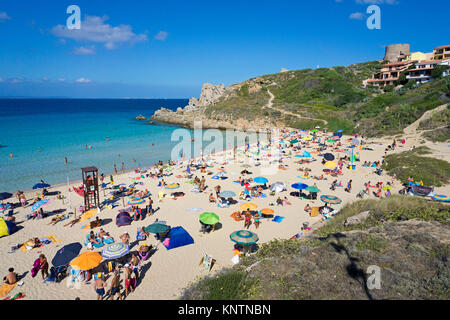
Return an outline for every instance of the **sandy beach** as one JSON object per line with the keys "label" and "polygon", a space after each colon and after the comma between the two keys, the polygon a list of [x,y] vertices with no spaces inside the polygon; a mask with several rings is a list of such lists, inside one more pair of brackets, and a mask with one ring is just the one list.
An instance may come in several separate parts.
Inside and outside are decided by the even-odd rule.
{"label": "sandy beach", "polygon": [[[231,190],[238,195],[245,188],[232,182],[240,178],[244,163],[230,161],[225,164],[219,160],[221,155],[219,154],[209,160],[211,167],[206,170],[215,173],[223,166],[228,180],[213,180],[211,175],[205,175],[198,171],[192,170],[193,175],[200,177],[205,176],[207,188],[203,193],[192,193],[193,185],[188,183],[186,178],[176,178],[185,175],[186,162],[173,167],[171,177],[164,177],[165,183],[180,183],[180,189],[168,190],[158,187],[159,180],[155,178],[138,179],[137,191],[147,189],[151,192],[156,212],[142,221],[135,221],[129,226],[117,227],[115,223],[116,216],[119,210],[129,208],[128,204],[122,205],[122,198],[117,202],[118,206],[112,209],[103,208],[98,216],[108,223],[102,226],[118,243],[120,235],[127,231],[130,235],[132,244],[136,239],[137,229],[151,224],[157,219],[167,222],[171,227],[182,226],[194,239],[194,244],[168,250],[152,236],[143,242],[152,245],[158,249],[143,266],[140,276],[142,281],[127,299],[177,299],[184,288],[199,277],[209,274],[198,264],[205,253],[216,259],[216,264],[210,273],[217,272],[222,268],[232,266],[233,244],[229,237],[232,232],[244,229],[244,221],[237,222],[229,216],[238,209],[243,200],[227,208],[221,208],[208,200],[209,194],[214,193],[214,187],[221,184],[221,190]],[[304,210],[305,205],[322,206],[321,195],[327,194],[339,197],[343,202],[334,208],[338,209],[350,202],[357,200],[356,195],[364,187],[364,183],[370,180],[372,184],[379,182],[392,182],[391,194],[396,194],[402,187],[400,182],[385,174],[379,176],[374,173],[374,168],[361,167],[364,161],[380,161],[388,144],[392,143],[392,138],[366,139],[364,146],[374,150],[358,150],[360,159],[355,170],[342,169],[343,174],[335,178],[325,175],[327,180],[304,179],[297,177],[304,174],[297,169],[301,167],[311,168],[310,176],[320,176],[323,172],[322,157],[313,153],[314,162],[306,164],[295,163],[302,159],[294,156],[305,151],[312,152],[317,147],[315,143],[294,153],[290,148],[285,149],[283,164],[287,166],[287,170],[279,170],[273,175],[261,174],[260,167],[252,166],[246,169],[253,174],[246,176],[253,178],[264,175],[269,181],[268,185],[280,181],[287,185],[287,191],[272,196],[265,190],[266,198],[257,198],[251,200],[259,209],[270,208],[274,210],[276,215],[285,217],[281,223],[274,222],[269,219],[263,219],[258,229],[252,224],[249,230],[259,235],[259,245],[275,239],[288,239],[300,232],[302,225],[306,222],[316,227],[324,223],[322,216],[310,217]],[[83,283],[80,289],[68,289],[65,281],[58,283],[42,283],[42,275],[32,278],[29,272],[35,259],[43,252],[50,262],[60,248],[69,243],[78,242],[82,244],[90,230],[80,228],[93,219],[67,227],[63,226],[74,218],[72,214],[68,220],[50,226],[51,217],[37,220],[26,220],[25,216],[31,212],[31,204],[23,208],[15,208],[14,213],[16,221],[23,229],[11,235],[0,238],[0,272],[3,277],[12,266],[19,275],[27,272],[22,286],[16,286],[8,295],[24,292],[27,299],[55,300],[62,299],[72,300],[78,297],[83,300],[94,300],[96,296],[92,283],[88,284]],[[64,214],[71,212],[83,205],[83,198],[73,191],[69,192],[67,184],[62,183],[49,189],[51,193],[60,192],[65,199],[61,200],[54,195],[49,197],[52,201],[43,208],[47,212],[65,208]],[[24,252],[20,249],[10,253],[12,246],[24,242],[33,237],[43,237],[51,234],[62,241]],[[311,186],[315,183],[321,191],[317,200],[307,200],[290,196],[290,192],[296,191],[290,186],[297,181]],[[199,215],[203,212],[215,212],[220,218],[221,227],[216,231],[204,234],[200,232]],[[421,139],[416,134],[403,135],[407,141],[388,153],[408,151],[412,146],[419,147]],[[450,161],[449,148],[443,143],[434,144],[427,142],[427,146],[432,149],[436,157]],[[114,176],[115,185],[120,184],[130,185],[135,178],[142,175],[134,172],[126,172]],[[287,197],[292,205],[276,206],[277,196]],[[437,194],[450,194],[450,186],[435,188]],[[342,149],[350,150],[348,140],[353,137],[342,136]],[[342,182],[343,186],[330,191],[331,182],[336,179]],[[184,196],[175,200],[170,198],[171,192],[184,192]],[[36,191],[29,191],[24,193],[29,201],[36,196]],[[349,180],[353,181],[351,193],[345,192],[344,188]],[[103,201],[111,190],[100,191],[100,201]],[[166,195],[162,202],[158,202],[158,193],[162,189]],[[327,150],[338,158],[343,157],[346,153]],[[70,184],[70,189],[80,186],[80,181]],[[227,151],[228,157],[233,158],[232,151]],[[14,196],[8,201],[17,202],[17,198]],[[202,208],[198,211],[190,211],[189,208]],[[105,175],[105,182],[109,182],[109,175]],[[130,249],[135,250],[139,248],[138,244]],[[376,198],[372,194],[364,198]],[[82,252],[89,250],[84,245]]]}

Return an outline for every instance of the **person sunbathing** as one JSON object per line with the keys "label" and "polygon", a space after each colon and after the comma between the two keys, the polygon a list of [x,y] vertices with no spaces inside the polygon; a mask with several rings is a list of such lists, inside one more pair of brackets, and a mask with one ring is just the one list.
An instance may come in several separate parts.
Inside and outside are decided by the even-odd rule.
{"label": "person sunbathing", "polygon": [[216,199],[214,197],[212,193],[209,195],[209,202],[212,203],[216,203]]}
{"label": "person sunbathing", "polygon": [[97,239],[97,238],[92,230],[89,235],[89,239],[88,237],[89,242],[90,242],[94,244],[100,245],[101,244]]}
{"label": "person sunbathing", "polygon": [[120,238],[124,244],[125,244],[129,245],[130,237],[128,233],[129,232],[126,232],[120,236]]}
{"label": "person sunbathing", "polygon": [[107,232],[103,230],[105,229],[101,228],[97,235],[100,238],[104,240],[110,239],[114,241],[114,239],[110,236],[108,232]]}
{"label": "person sunbathing", "polygon": [[285,196],[283,200],[283,206],[288,205],[293,205],[291,203],[286,196]]}
{"label": "person sunbathing", "polygon": [[279,205],[283,206],[283,201],[279,196],[278,199],[276,201],[277,205],[279,206]]}
{"label": "person sunbathing", "polygon": [[57,215],[57,216],[52,218],[50,223],[47,224],[50,225],[54,225],[60,221],[64,220],[65,219],[64,215],[60,216],[62,215]]}
{"label": "person sunbathing", "polygon": [[9,268],[8,271],[9,273],[3,278],[3,282],[7,284],[11,285],[15,284],[18,280],[18,274],[14,272],[14,268]]}
{"label": "person sunbathing", "polygon": [[149,256],[150,250],[152,248],[151,244],[149,247],[146,243],[143,243],[143,245],[141,245],[138,252],[138,256],[141,262],[147,260]]}
{"label": "person sunbathing", "polygon": [[79,218],[76,218],[65,225],[64,225],[65,227],[70,225],[71,227],[75,224],[79,222],[81,219],[81,217],[77,217]]}
{"label": "person sunbathing", "polygon": [[33,248],[36,248],[42,246],[42,243],[39,238],[33,238],[28,240],[29,245]]}

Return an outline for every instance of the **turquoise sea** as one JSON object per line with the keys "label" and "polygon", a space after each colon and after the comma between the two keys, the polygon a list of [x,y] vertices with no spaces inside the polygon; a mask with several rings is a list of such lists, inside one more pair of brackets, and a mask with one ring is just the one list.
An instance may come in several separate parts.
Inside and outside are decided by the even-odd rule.
{"label": "turquoise sea", "polygon": [[[87,100],[77,99],[0,99],[0,119],[1,123],[0,148],[0,192],[14,192],[18,190],[28,190],[42,179],[47,183],[54,184],[81,179],[81,168],[87,166],[96,166],[102,174],[112,173],[114,164],[120,172],[122,161],[127,169],[132,169],[138,166],[149,166],[160,160],[167,161],[170,157],[172,147],[179,142],[171,142],[171,134],[177,127],[163,124],[147,125],[143,122],[134,120],[136,116],[141,114],[149,118],[160,107],[174,109],[188,105],[188,100],[106,100],[91,99]],[[68,157],[68,166],[65,165],[64,157]],[[86,150],[86,145],[93,147]],[[12,152],[13,158],[9,158]]]}

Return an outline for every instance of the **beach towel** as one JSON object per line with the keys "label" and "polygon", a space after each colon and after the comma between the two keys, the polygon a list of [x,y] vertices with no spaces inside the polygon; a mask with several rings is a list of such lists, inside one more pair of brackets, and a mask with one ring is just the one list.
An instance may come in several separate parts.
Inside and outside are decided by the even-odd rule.
{"label": "beach towel", "polygon": [[204,210],[201,208],[187,208],[186,211],[189,212],[200,212]]}
{"label": "beach towel", "polygon": [[272,221],[274,222],[281,223],[285,217],[279,216],[275,216]]}
{"label": "beach towel", "polygon": [[16,286],[17,282],[16,283],[11,285],[11,284],[4,283],[0,288],[0,297],[4,297]]}
{"label": "beach towel", "polygon": [[[53,235],[49,235],[45,237],[38,239],[44,244],[42,245],[47,245],[56,242],[60,242],[61,240],[57,238]],[[21,246],[21,250],[24,252],[27,252],[32,249],[36,249],[34,248],[28,248],[32,246],[32,242],[28,241]]]}

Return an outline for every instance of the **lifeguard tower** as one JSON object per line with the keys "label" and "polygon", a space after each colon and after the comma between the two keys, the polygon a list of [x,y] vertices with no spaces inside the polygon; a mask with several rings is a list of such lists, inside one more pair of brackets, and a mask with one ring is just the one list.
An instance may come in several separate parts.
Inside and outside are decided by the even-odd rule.
{"label": "lifeguard tower", "polygon": [[88,210],[95,207],[99,208],[100,204],[99,198],[98,175],[98,169],[95,167],[88,167],[80,169],[82,170],[83,183],[84,197],[84,202],[86,210]]}

